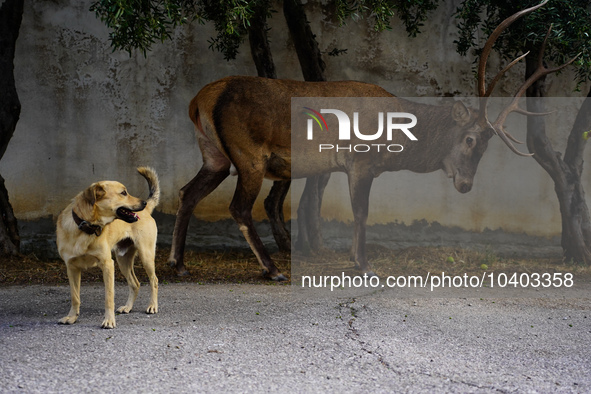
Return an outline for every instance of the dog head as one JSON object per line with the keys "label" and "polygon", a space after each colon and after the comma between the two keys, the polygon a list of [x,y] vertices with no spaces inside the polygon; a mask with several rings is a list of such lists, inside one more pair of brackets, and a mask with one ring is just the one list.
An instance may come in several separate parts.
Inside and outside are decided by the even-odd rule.
{"label": "dog head", "polygon": [[146,206],[146,202],[138,198],[129,195],[125,186],[119,182],[111,181],[102,181],[93,184],[76,197],[74,210],[79,217],[91,223],[96,223],[107,224],[116,219],[120,219],[128,223],[136,222],[139,218],[135,212],[143,210]]}

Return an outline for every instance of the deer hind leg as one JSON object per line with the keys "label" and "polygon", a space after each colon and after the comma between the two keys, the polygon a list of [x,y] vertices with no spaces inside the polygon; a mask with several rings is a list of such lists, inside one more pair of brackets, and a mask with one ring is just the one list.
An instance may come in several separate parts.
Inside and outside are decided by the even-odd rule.
{"label": "deer hind leg", "polygon": [[[194,209],[197,204],[219,186],[220,183],[229,176],[230,161],[219,153],[214,160],[206,161],[202,168],[192,180],[179,191],[179,203],[173,235],[171,250],[169,261],[170,266],[176,268],[177,274],[180,276],[188,274],[183,260],[187,231],[190,219]],[[208,159],[206,152],[202,149],[204,156],[204,160]]]}
{"label": "deer hind leg", "polygon": [[267,197],[264,202],[264,206],[271,225],[273,236],[280,251],[287,252],[291,251],[291,240],[289,232],[285,226],[285,221],[283,213],[283,204],[290,187],[291,181],[275,181],[268,196]]}
{"label": "deer hind leg", "polygon": [[232,201],[230,207],[230,211],[260,264],[263,269],[264,275],[279,282],[287,279],[277,268],[274,264],[256,231],[253,224],[252,217],[252,209],[261,187],[263,179],[263,172],[251,172],[246,175],[238,169],[239,173],[237,187]]}
{"label": "deer hind leg", "polygon": [[349,174],[349,184],[351,201],[354,219],[354,234],[352,252],[356,266],[369,276],[376,276],[371,270],[367,257],[366,246],[366,225],[369,207],[369,196],[371,187],[373,180],[373,176],[357,176]]}

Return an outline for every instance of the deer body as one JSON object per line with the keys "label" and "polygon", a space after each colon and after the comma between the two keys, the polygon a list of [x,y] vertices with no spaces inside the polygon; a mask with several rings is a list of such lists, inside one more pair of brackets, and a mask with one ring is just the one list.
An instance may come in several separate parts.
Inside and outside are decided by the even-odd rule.
{"label": "deer body", "polygon": [[[536,6],[520,11],[504,20],[491,34],[483,48],[478,69],[478,92],[481,99],[478,111],[469,110],[460,101],[449,107],[424,105],[397,98],[376,85],[358,82],[306,82],[248,77],[228,77],[205,86],[190,103],[189,114],[196,128],[197,137],[203,157],[203,165],[199,172],[180,192],[178,209],[169,261],[181,275],[186,272],[183,262],[184,246],[189,219],[197,203],[214,190],[230,173],[230,167],[234,167],[238,176],[236,191],[230,205],[230,211],[266,274],[274,280],[286,279],[275,266],[253,226],[251,211],[264,179],[287,180],[296,177],[306,177],[340,171],[347,173],[355,228],[352,250],[355,262],[364,272],[371,273],[365,250],[365,234],[371,184],[374,178],[385,171],[411,170],[422,174],[442,169],[453,181],[455,188],[462,193],[470,192],[477,167],[491,137],[496,134],[516,154],[530,156],[517,150],[511,141],[519,142],[504,129],[504,122],[511,111],[534,116],[518,107],[518,99],[535,80],[566,67],[573,59],[561,66],[549,69],[543,65],[544,40],[538,59],[538,69],[517,91],[513,100],[493,121],[489,120],[486,105],[496,83],[504,73],[527,54],[520,56],[495,76],[487,87],[485,73],[487,59],[498,36],[517,19],[545,5],[547,0]],[[402,152],[385,154],[352,153],[345,150],[322,152],[294,139],[298,146],[292,146],[291,113],[291,97],[391,97],[392,103],[388,111],[414,114],[419,120],[412,131],[417,137],[417,141],[411,141],[402,133],[392,134],[390,143],[404,145]],[[315,143],[338,145],[337,133],[320,133]]]}
{"label": "deer body", "polygon": [[[208,146],[212,143],[237,169],[243,166],[248,167],[253,160],[264,163],[265,177],[272,180],[300,178],[336,171],[348,172],[355,163],[364,162],[374,168],[376,176],[385,171],[409,170],[420,173],[427,173],[443,169],[449,175],[454,176],[453,170],[445,160],[458,141],[458,125],[463,125],[475,119],[461,103],[457,103],[453,114],[450,107],[431,106],[397,98],[377,85],[352,81],[326,82],[308,82],[239,76],[222,79],[205,86],[191,102],[189,114],[195,125],[200,143]],[[291,97],[393,97],[391,112],[423,113],[421,120],[413,129],[419,137],[419,143],[407,144],[408,140],[401,132],[386,144],[404,144],[404,151],[389,155],[369,155],[362,152],[352,155],[344,149],[321,153],[316,150],[291,150]],[[319,143],[337,145],[336,135],[320,135]]]}
{"label": "deer body", "polygon": [[[230,210],[262,266],[269,276],[276,279],[281,277],[255,231],[252,223],[251,210],[264,179],[281,180],[305,177],[339,171],[347,173],[356,221],[354,252],[356,264],[364,271],[369,270],[365,253],[365,224],[367,217],[370,186],[374,178],[385,171],[408,170],[421,173],[443,170],[452,178],[457,189],[464,193],[470,190],[477,164],[486,146],[486,139],[482,139],[474,123],[476,115],[459,102],[450,107],[429,106],[397,98],[378,86],[354,81],[334,82],[307,82],[238,76],[222,79],[205,86],[190,103],[189,114],[194,124],[204,163],[200,172],[181,192],[180,204],[170,261],[177,265],[181,262],[189,217],[198,202],[217,187],[230,173],[230,166],[236,168],[238,183]],[[404,145],[403,152],[382,154],[352,153],[346,150],[321,152],[316,149],[292,149],[291,128],[291,97],[391,97],[392,112],[420,113],[425,115],[413,129],[419,139],[410,143],[404,132],[394,133],[387,143]],[[327,144],[338,144],[337,135],[325,133],[316,141]]]}

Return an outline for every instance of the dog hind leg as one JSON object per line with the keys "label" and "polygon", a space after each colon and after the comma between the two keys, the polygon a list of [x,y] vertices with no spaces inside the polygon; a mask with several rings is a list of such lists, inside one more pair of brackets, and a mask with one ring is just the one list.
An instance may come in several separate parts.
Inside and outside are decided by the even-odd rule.
{"label": "dog hind leg", "polygon": [[139,256],[145,270],[148,276],[150,284],[150,301],[146,313],[153,314],[158,312],[158,279],[155,272],[155,265],[154,261],[155,257],[155,243],[153,242],[149,245],[142,245],[138,248],[139,252]]}
{"label": "dog hind leg", "polygon": [[128,300],[125,305],[122,306],[117,309],[117,313],[129,313],[132,309],[135,301],[139,292],[140,283],[135,274],[133,265],[135,256],[137,251],[133,245],[127,249],[123,255],[116,253],[116,258],[120,269],[128,284],[129,290]]}

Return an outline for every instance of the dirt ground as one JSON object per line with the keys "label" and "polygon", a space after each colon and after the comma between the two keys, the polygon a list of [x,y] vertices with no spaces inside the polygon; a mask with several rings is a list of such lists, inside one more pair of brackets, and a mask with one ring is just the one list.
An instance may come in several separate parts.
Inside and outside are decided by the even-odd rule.
{"label": "dirt ground", "polygon": [[[368,245],[368,254],[373,270],[380,276],[405,274],[424,275],[428,272],[432,274],[444,272],[448,274],[478,274],[484,271],[497,273],[570,272],[580,277],[591,278],[591,268],[555,259],[515,259],[499,257],[493,253],[446,247],[416,247],[399,250],[392,250],[374,245]],[[167,264],[169,249],[161,248],[157,251],[156,268],[157,275],[161,283],[191,282],[196,283],[249,283],[274,284],[261,276],[261,268],[250,250],[246,249],[219,251],[188,251],[185,256],[185,262],[190,275],[179,277]],[[0,286],[30,284],[63,284],[68,282],[65,264],[60,260],[42,260],[33,255],[28,255],[0,260]],[[361,271],[355,270],[348,253],[325,250],[310,256],[294,255],[299,262],[297,271],[315,275],[329,272],[342,271],[349,275],[359,275]],[[275,252],[272,256],[279,269],[291,280],[292,276],[291,254]],[[83,273],[82,280],[89,283],[102,281],[102,273],[97,267]],[[147,282],[147,278],[140,262],[136,259],[135,272],[141,282]],[[116,280],[124,283],[124,279],[117,270]]]}

